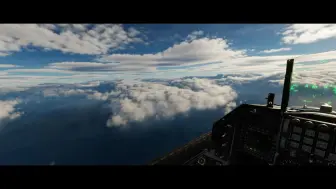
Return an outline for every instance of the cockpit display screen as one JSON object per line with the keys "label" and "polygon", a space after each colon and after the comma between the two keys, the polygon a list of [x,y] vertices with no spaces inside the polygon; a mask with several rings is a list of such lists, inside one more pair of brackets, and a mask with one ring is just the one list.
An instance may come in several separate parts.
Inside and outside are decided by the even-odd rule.
{"label": "cockpit display screen", "polygon": [[272,137],[266,134],[258,132],[259,131],[249,131],[247,134],[245,144],[250,148],[254,150],[262,153],[266,153],[270,151],[272,147],[272,141],[271,143]]}

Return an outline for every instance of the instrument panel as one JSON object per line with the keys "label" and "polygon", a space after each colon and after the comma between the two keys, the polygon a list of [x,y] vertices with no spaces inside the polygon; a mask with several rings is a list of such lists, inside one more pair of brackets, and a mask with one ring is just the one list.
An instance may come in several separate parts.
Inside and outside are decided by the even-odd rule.
{"label": "instrument panel", "polygon": [[283,165],[288,164],[302,165],[309,164],[334,165],[336,164],[335,134],[336,130],[336,124],[300,117],[301,116],[286,114],[280,131],[279,152],[281,155],[279,159],[279,163]]}
{"label": "instrument panel", "polygon": [[279,132],[279,126],[281,122],[280,108],[272,108],[259,105],[244,104],[237,108],[228,116],[216,122],[213,127],[213,141],[218,145],[217,152],[223,160],[233,160],[232,163],[234,163],[237,154],[244,153],[269,163],[273,162],[276,151],[277,141],[277,135]]}
{"label": "instrument panel", "polygon": [[282,116],[279,108],[275,106],[271,108],[260,105],[252,105],[246,104],[237,108],[229,115],[216,122],[213,127],[212,135],[212,140],[217,145],[216,154],[222,159],[230,162],[234,164],[241,164],[234,160],[241,154],[246,154],[251,157],[253,157],[273,165],[277,164],[284,165],[309,165],[314,164],[329,165],[333,166],[336,165],[336,148],[335,144],[336,138],[336,123],[330,122],[331,117],[320,114],[305,112],[287,112]]}

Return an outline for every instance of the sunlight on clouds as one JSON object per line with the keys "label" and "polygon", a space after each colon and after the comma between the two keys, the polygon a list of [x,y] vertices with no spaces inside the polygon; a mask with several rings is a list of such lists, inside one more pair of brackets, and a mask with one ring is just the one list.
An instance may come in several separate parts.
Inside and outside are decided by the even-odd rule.
{"label": "sunlight on clouds", "polygon": [[120,83],[117,89],[119,91],[118,98],[112,98],[110,101],[113,114],[107,122],[107,127],[120,126],[127,124],[131,121],[142,121],[148,118],[153,117],[159,119],[172,117],[180,113],[184,113],[193,109],[202,110],[209,109],[213,109],[230,105],[226,108],[226,112],[237,105],[233,102],[237,96],[236,92],[229,86],[220,86],[215,84],[215,82],[208,80],[194,79],[187,79],[175,81],[175,85],[178,84],[179,88],[178,87],[152,83],[142,83],[131,85],[125,85],[124,83]]}
{"label": "sunlight on clouds", "polygon": [[103,56],[97,60],[104,62],[117,62],[121,64],[127,65],[132,64],[139,64],[145,66],[175,66],[197,64],[201,64],[221,60],[226,60],[245,56],[245,50],[232,50],[225,39],[218,38],[214,39],[206,38],[200,38],[190,42],[186,41],[176,44],[169,48],[161,52],[154,54],[146,54],[142,55],[130,54],[114,54],[106,56]]}
{"label": "sunlight on clouds", "polygon": [[283,36],[282,41],[286,44],[304,44],[313,43],[322,40],[336,37],[336,24],[293,24],[289,26],[285,28],[285,29],[282,33]]}
{"label": "sunlight on clouds", "polygon": [[[98,62],[53,62],[39,69],[11,69],[0,71],[0,87],[27,86],[36,85],[42,83],[67,83],[84,82],[92,80],[103,80],[124,79],[147,78],[155,77],[160,78],[177,78],[187,76],[194,76],[224,74],[235,73],[283,73],[287,59],[294,58],[296,62],[318,61],[336,59],[336,51],[332,51],[312,54],[283,55],[279,56],[270,55],[266,56],[249,56],[245,53],[252,50],[242,49],[233,49],[226,39],[201,37],[205,33],[201,30],[190,33],[188,40],[183,41],[155,54],[112,54],[101,55],[95,60]],[[141,35],[141,32],[133,28],[129,28],[126,32],[121,25],[96,25],[89,30],[89,25],[73,25],[69,24],[55,25],[37,25],[29,24],[27,25],[12,25],[0,26],[0,40],[10,42],[33,42],[29,39],[37,34],[25,34],[21,33],[15,40],[7,36],[9,31],[14,31],[13,38],[19,28],[25,28],[27,31],[46,32],[43,38],[33,44],[41,45],[45,42],[46,38],[58,36],[52,44],[57,45],[57,40],[64,40],[61,36],[66,34],[72,36],[71,32],[82,32],[83,35],[77,36],[76,40],[70,37],[68,41],[70,45],[81,37],[84,39],[86,35],[94,38],[89,40],[92,46],[97,39],[97,32],[101,33],[101,37],[106,35],[110,32],[129,42],[133,41],[125,36],[132,37]],[[292,32],[297,33],[311,31],[317,32],[324,28],[329,28],[333,26],[327,25],[312,26],[308,25],[291,25],[286,28],[284,35],[288,35]],[[317,70],[335,69],[335,62],[330,62],[318,66]],[[290,46],[285,48],[264,50],[263,53],[272,53],[291,50]],[[43,73],[68,74],[70,75],[44,76],[28,76],[34,73]],[[299,69],[313,69],[313,66],[308,64],[296,64]],[[100,49],[100,52],[91,52],[94,54],[105,53],[110,47],[105,46]],[[14,68],[18,66],[9,64],[0,64],[0,68]],[[61,47],[75,53],[77,46],[70,46]],[[2,42],[3,48],[8,47],[8,50],[15,51],[14,46],[9,46]],[[62,28],[60,34],[55,33],[58,28]],[[85,44],[81,44],[84,45],[81,49],[85,49]],[[110,31],[112,27],[115,31]],[[21,75],[11,75],[19,73]]]}

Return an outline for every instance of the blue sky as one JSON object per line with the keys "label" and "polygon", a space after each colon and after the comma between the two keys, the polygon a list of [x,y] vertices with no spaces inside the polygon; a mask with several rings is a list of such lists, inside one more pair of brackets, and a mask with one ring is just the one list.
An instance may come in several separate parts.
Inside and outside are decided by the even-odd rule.
{"label": "blue sky", "polygon": [[88,24],[65,24],[61,25],[47,24],[2,24],[0,28],[0,68],[1,86],[35,84],[50,82],[85,82],[91,80],[98,80],[143,78],[176,77],[206,75],[214,75],[223,73],[242,72],[259,72],[263,73],[283,70],[283,65],[289,57],[306,57],[299,61],[314,61],[331,60],[336,58],[335,50],[336,46],[336,25],[332,24],[184,24],[125,24],[121,25],[105,24],[96,25]]}

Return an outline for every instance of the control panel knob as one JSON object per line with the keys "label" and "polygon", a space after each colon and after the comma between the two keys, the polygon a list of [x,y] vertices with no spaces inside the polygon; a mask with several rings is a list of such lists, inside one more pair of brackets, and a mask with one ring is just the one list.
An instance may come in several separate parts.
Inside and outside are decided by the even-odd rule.
{"label": "control panel knob", "polygon": [[329,161],[328,166],[335,166],[336,165],[335,162],[330,162]]}
{"label": "control panel knob", "polygon": [[293,125],[298,125],[300,122],[300,120],[295,118],[296,119],[292,119],[291,122]]}
{"label": "control panel knob", "polygon": [[228,146],[228,142],[226,142],[222,144],[222,147],[227,147]]}
{"label": "control panel knob", "polygon": [[314,126],[313,122],[309,121],[307,121],[303,124],[307,127],[305,128],[313,128]]}
{"label": "control panel knob", "polygon": [[322,131],[328,131],[329,129],[329,127],[325,124],[320,124],[318,127],[319,130]]}
{"label": "control panel knob", "polygon": [[203,157],[200,157],[197,162],[199,163],[197,164],[204,165],[205,165],[206,161]]}
{"label": "control panel knob", "polygon": [[311,164],[315,163],[315,159],[313,154],[311,154],[309,158],[308,162]]}

